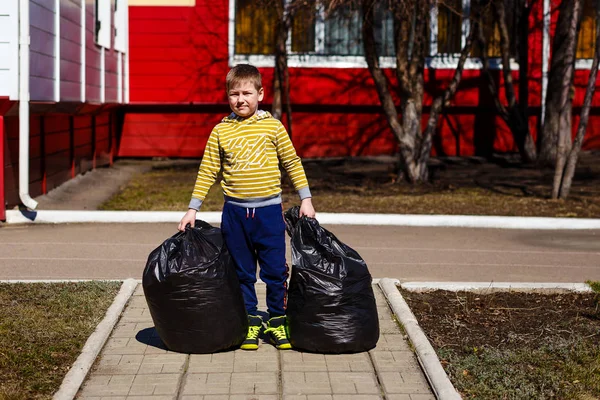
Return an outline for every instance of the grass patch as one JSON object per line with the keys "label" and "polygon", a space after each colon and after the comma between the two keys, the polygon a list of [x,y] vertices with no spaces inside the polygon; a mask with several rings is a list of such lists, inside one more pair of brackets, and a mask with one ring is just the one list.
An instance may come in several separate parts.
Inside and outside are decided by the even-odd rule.
{"label": "grass patch", "polygon": [[[397,213],[406,214],[493,215],[518,216],[573,217],[600,218],[600,154],[583,153],[570,198],[566,200],[549,200],[553,171],[537,169],[506,161],[482,161],[478,159],[438,160],[432,167],[432,179],[429,183],[415,186],[404,183],[396,183],[395,166],[390,160],[381,159],[305,160],[304,164],[317,212]],[[195,180],[199,162],[176,163],[165,161],[155,163],[150,172],[136,176],[125,188],[99,207],[104,210],[172,210],[184,212],[187,208]],[[220,211],[224,202],[220,184],[214,184],[202,207],[202,211]],[[299,200],[289,179],[284,175],[282,182],[283,209],[298,204]]]}
{"label": "grass patch", "polygon": [[589,340],[562,340],[549,342],[538,348],[527,347],[520,349],[507,350],[491,347],[478,348],[470,354],[450,349],[439,349],[439,355],[444,362],[446,370],[454,384],[464,398],[491,399],[544,399],[548,398],[563,399],[597,399],[600,394],[600,346]]}
{"label": "grass patch", "polygon": [[64,376],[79,355],[87,339],[102,319],[121,286],[121,282],[83,282],[79,283],[32,283],[0,284],[0,400],[43,399],[50,399],[53,393],[58,390]]}
{"label": "grass patch", "polygon": [[497,292],[485,294],[441,291],[418,293],[400,290],[435,349],[451,381],[464,398],[491,399],[588,399],[600,397],[600,317],[596,293],[564,293],[551,295],[527,292]]}
{"label": "grass patch", "polygon": [[588,284],[595,293],[600,294],[600,281],[587,281],[586,283]]}

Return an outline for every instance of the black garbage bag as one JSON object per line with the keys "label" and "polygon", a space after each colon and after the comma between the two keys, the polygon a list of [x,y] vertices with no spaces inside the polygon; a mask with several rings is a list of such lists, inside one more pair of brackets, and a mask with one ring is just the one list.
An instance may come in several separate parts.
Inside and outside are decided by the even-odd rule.
{"label": "black garbage bag", "polygon": [[358,253],[335,237],[332,233],[321,227],[317,220],[305,217],[299,218],[299,207],[293,207],[284,213],[287,231],[291,238],[292,266],[290,285],[288,293],[287,314],[290,342],[294,348],[321,353],[349,353],[366,351],[375,347],[379,337],[379,325],[376,304],[372,287],[372,279],[365,262]]}
{"label": "black garbage bag", "polygon": [[197,219],[194,228],[188,226],[184,232],[178,232],[150,253],[143,275],[142,284],[147,303],[158,334],[168,349],[184,353],[211,353],[239,346],[245,338],[248,327],[247,316],[233,260],[226,247],[220,229]]}

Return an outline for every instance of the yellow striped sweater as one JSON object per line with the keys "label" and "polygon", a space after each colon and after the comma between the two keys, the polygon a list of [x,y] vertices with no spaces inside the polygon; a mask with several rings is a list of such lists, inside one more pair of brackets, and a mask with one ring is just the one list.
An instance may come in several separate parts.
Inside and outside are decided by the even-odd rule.
{"label": "yellow striped sweater", "polygon": [[198,173],[189,208],[199,210],[203,201],[211,186],[215,183],[218,173],[222,172],[222,187],[226,201],[249,207],[259,207],[281,203],[281,173],[279,167],[280,162],[288,174],[301,199],[311,197],[305,173],[302,164],[282,123],[267,112],[259,110],[254,116],[244,119],[232,113],[215,126],[209,137]]}

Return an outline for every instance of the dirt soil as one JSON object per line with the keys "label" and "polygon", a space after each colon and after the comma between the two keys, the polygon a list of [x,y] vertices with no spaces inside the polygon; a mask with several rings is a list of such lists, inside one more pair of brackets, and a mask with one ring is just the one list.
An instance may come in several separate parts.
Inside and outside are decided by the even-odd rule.
{"label": "dirt soil", "polygon": [[597,294],[593,293],[580,294],[576,293],[546,294],[526,292],[498,292],[485,294],[469,292],[436,291],[420,293],[401,290],[404,297],[436,351],[445,370],[455,387],[464,399],[566,399],[587,400],[600,398],[600,313]]}
{"label": "dirt soil", "polygon": [[600,311],[594,294],[566,293],[552,295],[527,292],[500,292],[485,294],[466,292],[435,291],[422,293],[409,292],[403,290],[402,294],[432,343],[439,348],[470,349],[484,345],[509,349],[520,349],[524,345],[536,347],[546,343],[549,338],[571,339],[575,333],[582,337],[600,338]]}

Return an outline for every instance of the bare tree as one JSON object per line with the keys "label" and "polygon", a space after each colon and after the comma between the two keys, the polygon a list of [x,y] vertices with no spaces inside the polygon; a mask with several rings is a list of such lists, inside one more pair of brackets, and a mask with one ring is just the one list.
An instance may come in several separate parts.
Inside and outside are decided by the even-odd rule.
{"label": "bare tree", "polygon": [[[428,36],[430,21],[430,10],[435,0],[392,0],[388,4],[393,16],[396,57],[396,68],[397,88],[392,85],[380,66],[374,31],[374,13],[377,0],[362,0],[363,28],[363,41],[366,60],[388,123],[400,146],[400,172],[406,180],[412,183],[428,180],[427,162],[431,153],[432,140],[438,121],[439,115],[455,94],[473,41],[473,34],[477,24],[472,28],[465,45],[461,52],[456,70],[449,85],[442,95],[436,97],[431,106],[427,125],[424,130],[420,129],[423,112],[424,82],[424,71],[425,59],[428,53]],[[395,89],[400,100],[400,116],[396,107],[392,94]]]}
{"label": "bare tree", "polygon": [[528,97],[527,84],[528,64],[527,60],[528,54],[527,40],[528,32],[528,20],[531,4],[524,0],[510,1],[513,13],[517,14],[518,18],[512,18],[512,22],[518,23],[516,47],[519,55],[519,99],[517,99],[511,65],[511,32],[509,32],[508,16],[506,10],[506,0],[493,0],[479,11],[475,18],[480,18],[487,13],[491,12],[498,27],[500,42],[500,52],[504,82],[504,90],[507,102],[506,106],[501,102],[497,85],[489,69],[488,44],[483,31],[483,23],[479,24],[477,41],[480,48],[484,74],[498,114],[510,129],[522,160],[527,163],[535,161],[537,157],[536,147],[529,130],[528,115]]}
{"label": "bare tree", "polygon": [[567,141],[570,145],[570,131],[565,131],[561,129],[560,134],[567,137],[559,140],[557,160],[552,194],[552,198],[567,198],[570,191],[571,185],[587,126],[593,96],[595,91],[598,69],[600,61],[600,0],[595,0],[595,19],[596,23],[595,42],[594,56],[591,68],[578,127],[575,139],[569,150],[566,146],[559,144]]}
{"label": "bare tree", "polygon": [[557,154],[568,152],[571,144],[571,125],[572,103],[570,94],[572,90],[578,27],[582,8],[582,0],[563,0],[559,7],[559,14],[553,41],[552,55],[549,72],[548,88],[545,106],[545,116],[538,140],[538,162],[543,165],[554,165],[557,161]]}

